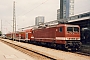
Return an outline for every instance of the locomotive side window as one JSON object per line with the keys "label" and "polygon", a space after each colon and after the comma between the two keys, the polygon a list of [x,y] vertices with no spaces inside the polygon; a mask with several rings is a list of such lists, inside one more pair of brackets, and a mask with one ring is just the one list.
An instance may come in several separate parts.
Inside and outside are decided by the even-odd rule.
{"label": "locomotive side window", "polygon": [[60,27],[59,30],[59,32],[62,32],[62,27]]}
{"label": "locomotive side window", "polygon": [[67,27],[67,31],[69,32],[73,32],[73,27]]}
{"label": "locomotive side window", "polygon": [[31,32],[34,33],[34,31]]}
{"label": "locomotive side window", "polygon": [[78,27],[74,27],[74,32],[79,32],[79,28]]}

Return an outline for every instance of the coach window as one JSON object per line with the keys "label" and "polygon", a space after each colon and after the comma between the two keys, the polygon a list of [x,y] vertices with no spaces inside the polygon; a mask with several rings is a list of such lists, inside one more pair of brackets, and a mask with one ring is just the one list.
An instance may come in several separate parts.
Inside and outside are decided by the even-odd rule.
{"label": "coach window", "polygon": [[60,27],[59,30],[59,32],[62,32],[62,27]]}

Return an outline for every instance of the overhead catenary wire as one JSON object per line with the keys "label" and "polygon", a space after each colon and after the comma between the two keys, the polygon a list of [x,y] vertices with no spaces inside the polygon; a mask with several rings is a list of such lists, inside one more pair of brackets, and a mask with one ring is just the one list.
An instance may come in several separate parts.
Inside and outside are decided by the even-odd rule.
{"label": "overhead catenary wire", "polygon": [[[6,29],[7,32],[12,32],[7,27],[8,25],[4,25],[4,27],[2,28],[2,31],[3,29]],[[8,23],[9,25],[12,28],[13,26],[7,20],[3,20],[5,23]],[[2,25],[3,26],[3,25]]]}
{"label": "overhead catenary wire", "polygon": [[[20,16],[22,14],[24,14],[22,13],[28,10],[26,8],[25,10],[21,12],[18,16]],[[31,6],[31,7],[35,5],[37,5],[35,4],[39,2],[38,1]],[[29,3],[28,2],[28,4],[29,4]],[[25,8],[25,7],[24,6],[24,8]]]}
{"label": "overhead catenary wire", "polygon": [[[40,6],[46,3],[48,0],[47,0],[43,2],[37,6],[33,8],[29,11],[22,15],[23,16],[31,12]],[[17,17],[22,17],[20,16],[19,16]]]}
{"label": "overhead catenary wire", "polygon": [[[23,16],[31,12],[40,6],[46,3],[48,0],[45,0],[45,1],[33,8],[29,11],[22,15]],[[18,16],[17,18],[21,17],[22,16]],[[20,27],[19,29],[21,29]]]}
{"label": "overhead catenary wire", "polygon": [[[27,12],[22,15],[23,16],[31,12],[40,6],[46,3],[48,0],[46,0],[37,6],[33,8]],[[5,22],[6,22],[12,27],[13,27],[6,19]],[[17,16],[17,18],[21,17],[22,16]]]}

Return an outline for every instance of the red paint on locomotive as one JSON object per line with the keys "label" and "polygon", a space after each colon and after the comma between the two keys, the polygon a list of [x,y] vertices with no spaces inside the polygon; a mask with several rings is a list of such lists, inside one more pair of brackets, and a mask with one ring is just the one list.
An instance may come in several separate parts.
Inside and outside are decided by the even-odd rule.
{"label": "red paint on locomotive", "polygon": [[[73,41],[74,43],[75,41],[75,47],[77,43],[77,45],[80,45],[80,27],[77,25],[72,25],[64,24],[61,24],[57,25],[53,27],[51,26],[52,27],[40,28],[33,30],[33,38],[34,36],[33,40],[41,42],[45,42],[48,43],[46,42],[56,44],[65,45],[67,48],[67,45],[70,45],[70,48],[72,44],[73,46],[74,45]],[[71,45],[69,44],[71,43]],[[79,42],[78,43],[78,41],[79,41]]]}

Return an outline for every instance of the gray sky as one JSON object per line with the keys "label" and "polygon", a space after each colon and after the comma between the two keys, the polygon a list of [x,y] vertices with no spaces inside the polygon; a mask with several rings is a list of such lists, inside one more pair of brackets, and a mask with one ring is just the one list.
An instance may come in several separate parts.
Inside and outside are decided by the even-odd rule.
{"label": "gray sky", "polygon": [[[16,0],[14,1],[16,1],[16,15],[17,25],[17,29],[24,27],[31,26],[35,24],[35,17],[40,16],[45,16],[45,22],[55,20],[57,19],[57,9],[59,9],[60,5],[59,7],[60,3],[59,5],[59,0]],[[2,23],[3,23],[2,27],[3,33],[12,32],[12,27],[13,13],[13,2],[14,0],[5,0],[0,0],[0,21],[2,18]],[[74,13],[75,15],[83,13],[90,11],[90,0],[75,0],[74,7]],[[1,26],[1,23],[0,25]],[[1,31],[1,28],[0,29]]]}

